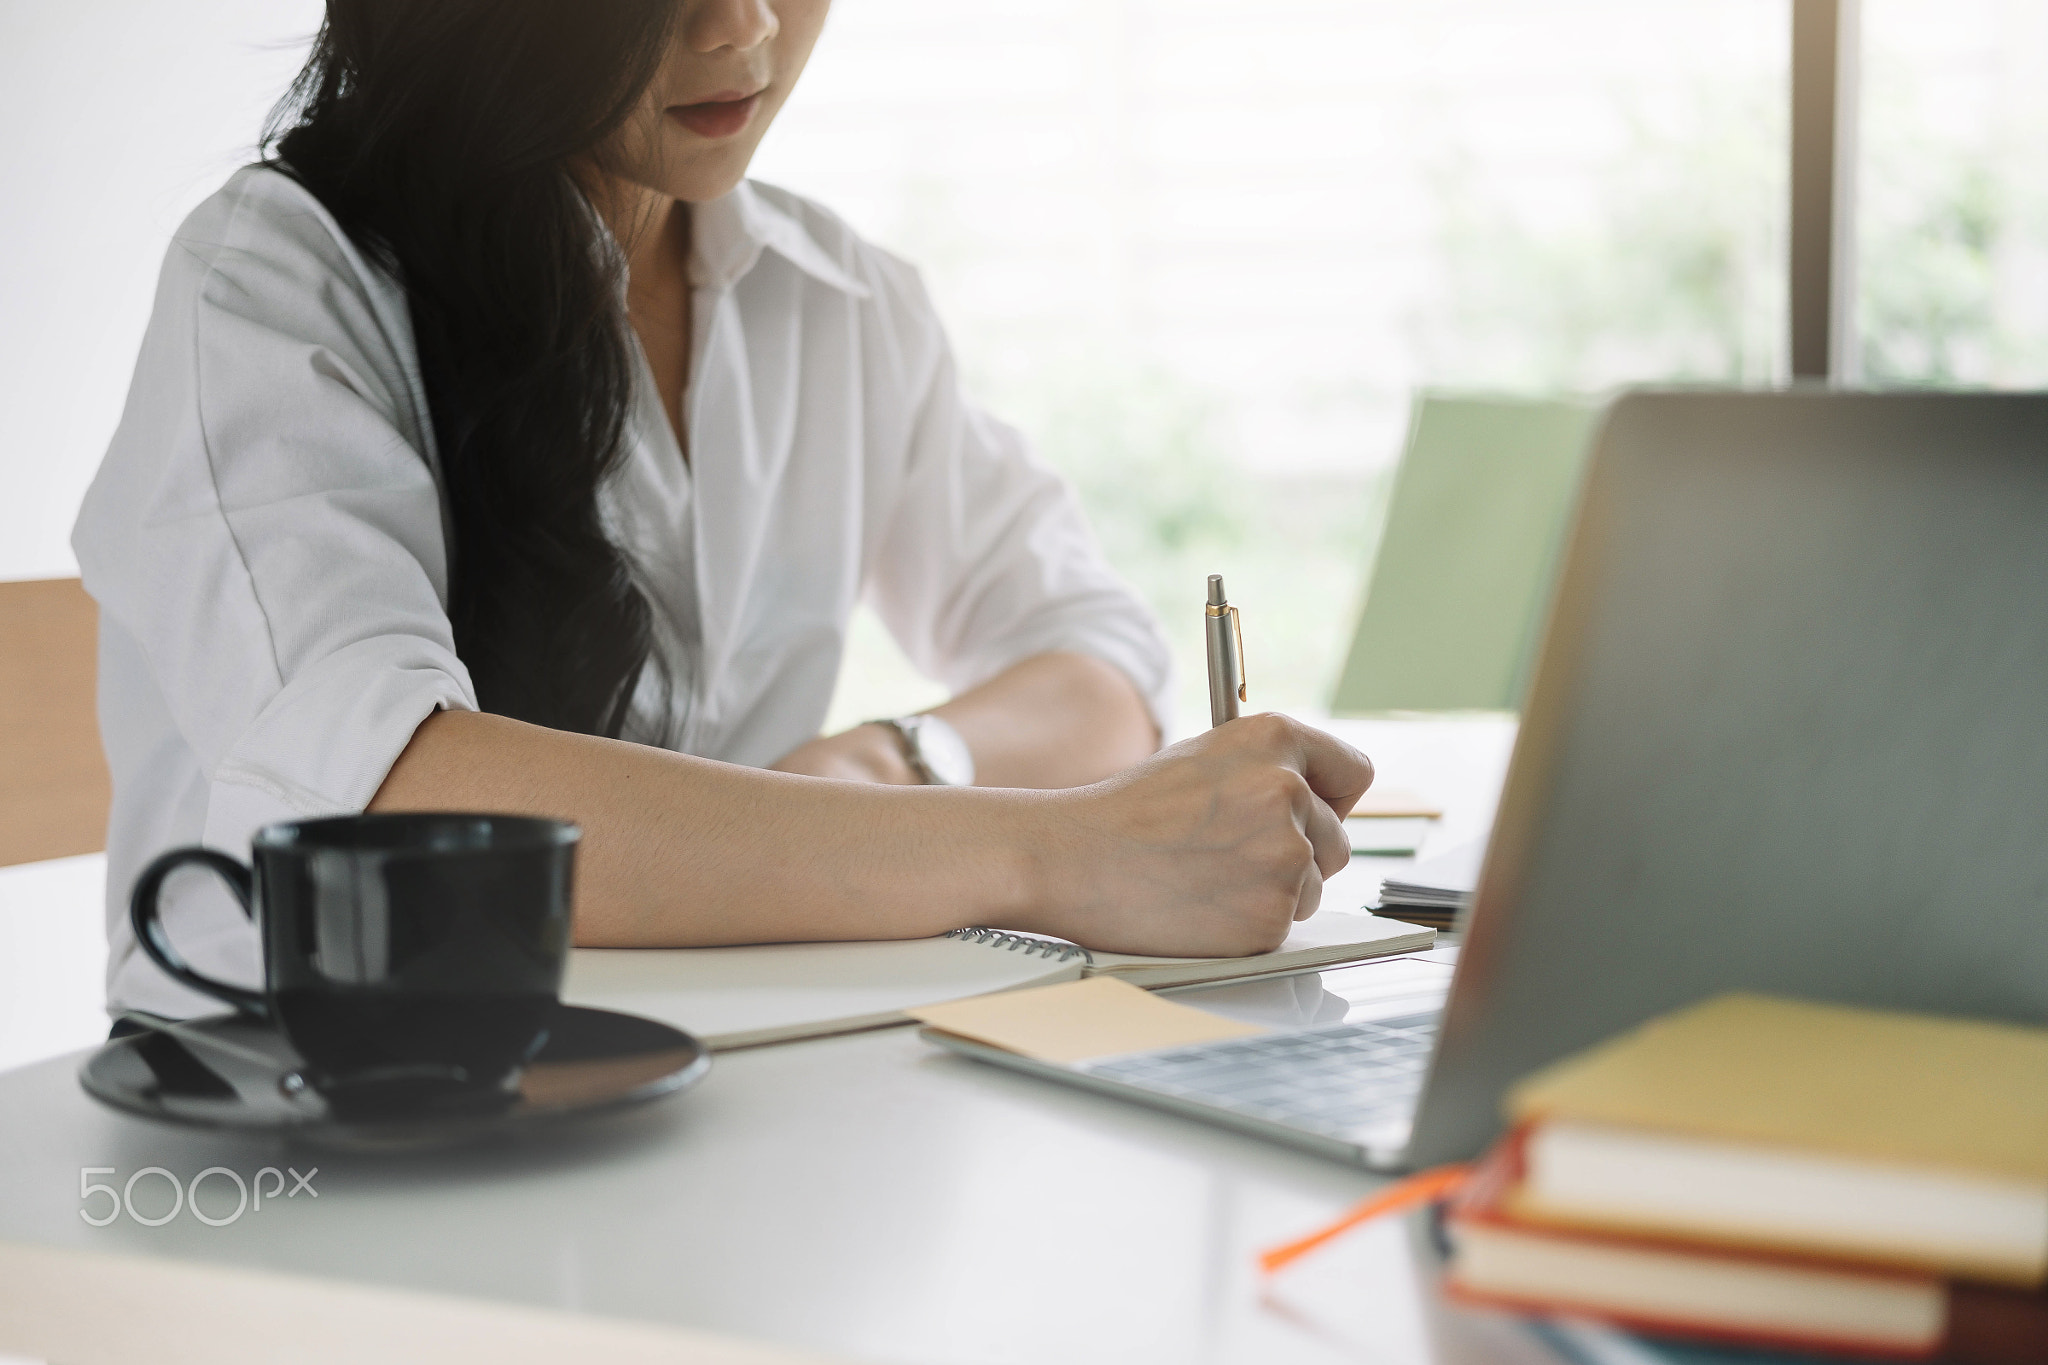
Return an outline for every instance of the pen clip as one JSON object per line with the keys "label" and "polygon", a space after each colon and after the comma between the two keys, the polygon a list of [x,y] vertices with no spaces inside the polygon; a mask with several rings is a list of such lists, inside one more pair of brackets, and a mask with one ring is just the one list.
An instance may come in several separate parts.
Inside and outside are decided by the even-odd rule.
{"label": "pen clip", "polygon": [[1238,698],[1240,702],[1248,701],[1248,682],[1246,677],[1245,658],[1240,615],[1238,609],[1234,604],[1226,608],[1231,619],[1232,636],[1236,646],[1238,661]]}

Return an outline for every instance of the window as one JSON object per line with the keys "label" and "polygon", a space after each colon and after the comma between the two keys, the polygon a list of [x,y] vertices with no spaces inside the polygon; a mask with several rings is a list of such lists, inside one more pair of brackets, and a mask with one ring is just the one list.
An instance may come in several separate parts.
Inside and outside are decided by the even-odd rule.
{"label": "window", "polygon": [[1857,321],[1861,374],[1866,383],[2015,386],[2048,384],[2048,124],[2048,8],[2033,0],[1863,0],[1862,113],[1858,172]]}
{"label": "window", "polygon": [[[1217,0],[841,0],[808,75],[763,148],[755,174],[817,197],[925,269],[979,399],[1023,427],[1079,484],[1109,554],[1166,619],[1179,659],[1182,730],[1206,723],[1198,607],[1203,574],[1222,571],[1245,611],[1254,702],[1312,713],[1325,704],[1354,615],[1386,476],[1401,448],[1410,393],[1426,384],[1555,392],[1657,378],[1768,383],[1784,372],[1788,24],[1785,0],[1557,0],[1285,0],[1257,7]],[[836,726],[940,699],[915,681],[872,620],[861,620],[832,720]]]}

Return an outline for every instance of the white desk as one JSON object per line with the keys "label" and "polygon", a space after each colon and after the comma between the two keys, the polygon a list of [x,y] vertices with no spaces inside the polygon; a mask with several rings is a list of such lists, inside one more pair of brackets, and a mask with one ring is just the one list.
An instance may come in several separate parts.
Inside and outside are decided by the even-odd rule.
{"label": "white desk", "polygon": [[106,958],[104,855],[96,854],[0,868],[0,1072],[91,1045],[106,1036],[107,1020],[103,1007]]}
{"label": "white desk", "polygon": [[[1551,1360],[1536,1342],[1506,1321],[1444,1309],[1435,1296],[1427,1242],[1412,1225],[1391,1222],[1356,1233],[1262,1286],[1253,1261],[1258,1249],[1315,1227],[1380,1183],[1368,1174],[1267,1142],[940,1054],[903,1029],[723,1055],[703,1085],[675,1101],[551,1141],[392,1158],[321,1153],[146,1124],[101,1109],[76,1086],[74,1056],[0,1075],[0,1238],[19,1265],[76,1252],[141,1258],[136,1264],[235,1268],[572,1312],[592,1323],[660,1324],[848,1359],[905,1362],[1493,1362],[1510,1365]],[[241,1172],[318,1164],[317,1199],[276,1200],[222,1228],[183,1214],[154,1229],[123,1218],[97,1229],[80,1219],[80,1169],[165,1167],[185,1180],[211,1165]],[[155,1360],[300,1358],[263,1314],[240,1315],[210,1304],[154,1327]],[[24,1303],[18,1283],[0,1277],[0,1352],[64,1349],[82,1365],[94,1339],[59,1297]],[[1306,981],[1237,988],[1232,1011],[1297,1009]],[[1386,968],[1372,963],[1323,975],[1322,988],[1346,995]],[[1387,761],[1388,780],[1429,789]],[[119,1284],[102,1283],[110,1313],[120,1310]],[[1462,816],[1493,794],[1467,788]]]}

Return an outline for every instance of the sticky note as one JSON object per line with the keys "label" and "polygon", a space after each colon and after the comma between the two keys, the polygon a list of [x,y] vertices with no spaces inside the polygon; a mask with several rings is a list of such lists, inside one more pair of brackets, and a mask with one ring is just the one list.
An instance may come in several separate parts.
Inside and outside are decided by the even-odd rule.
{"label": "sticky note", "polygon": [[1268,1030],[1170,1001],[1112,977],[1103,976],[1055,985],[995,994],[910,1009],[908,1014],[933,1028],[1041,1061],[1067,1063],[1098,1057],[1257,1034]]}

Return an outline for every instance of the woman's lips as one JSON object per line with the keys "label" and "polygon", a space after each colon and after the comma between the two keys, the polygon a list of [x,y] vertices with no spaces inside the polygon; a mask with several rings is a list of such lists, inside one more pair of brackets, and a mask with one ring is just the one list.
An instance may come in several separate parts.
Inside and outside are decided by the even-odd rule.
{"label": "woman's lips", "polygon": [[672,106],[665,111],[666,115],[697,135],[710,139],[722,139],[739,133],[750,121],[761,96],[757,93],[741,97],[709,100],[693,104]]}

